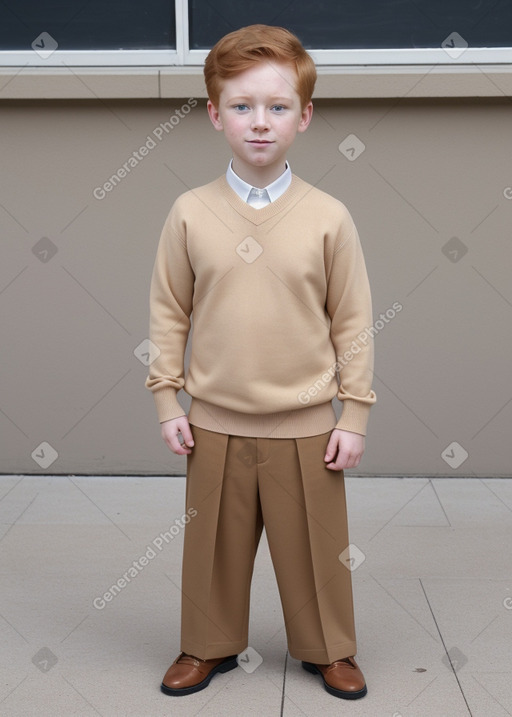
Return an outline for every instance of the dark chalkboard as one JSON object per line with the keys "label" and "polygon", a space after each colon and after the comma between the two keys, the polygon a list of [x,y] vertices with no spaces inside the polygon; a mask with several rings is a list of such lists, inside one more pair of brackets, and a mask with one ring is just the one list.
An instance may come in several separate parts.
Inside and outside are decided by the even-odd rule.
{"label": "dark chalkboard", "polygon": [[107,50],[174,49],[176,45],[175,36],[176,32],[174,2],[155,0],[1,0],[0,5],[0,50],[29,50],[33,41],[43,32],[48,33],[58,44],[59,50]]}
{"label": "dark chalkboard", "polygon": [[237,3],[232,0],[189,0],[190,49],[209,49],[222,35],[248,24],[259,23],[284,26],[296,33],[307,49],[439,48],[447,36],[456,31],[472,47],[510,47],[512,43],[512,0],[319,0],[315,2],[301,2],[297,0],[247,0]]}
{"label": "dark chalkboard", "polygon": [[[314,2],[294,0],[188,0],[189,46],[191,50],[208,50],[222,35],[245,25],[259,23],[285,26],[297,34],[307,49],[395,49],[438,48],[451,33],[457,32],[471,48],[512,47],[512,0],[318,0]],[[0,0],[0,50],[29,50],[33,41],[42,33],[47,33],[55,39],[60,50],[174,50],[176,45],[175,3],[168,0]]]}

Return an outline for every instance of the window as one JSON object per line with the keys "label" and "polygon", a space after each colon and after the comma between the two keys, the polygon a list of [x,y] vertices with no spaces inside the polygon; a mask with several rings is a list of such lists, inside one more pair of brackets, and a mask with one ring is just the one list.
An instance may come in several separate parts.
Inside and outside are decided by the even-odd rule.
{"label": "window", "polygon": [[231,0],[92,0],[3,0],[0,4],[0,64],[15,66],[57,66],[61,65],[96,66],[196,66],[202,64],[209,48],[224,34],[245,25],[258,22],[285,26],[296,33],[319,65],[354,65],[512,63],[512,3],[508,0],[321,0],[313,3],[302,0],[247,0],[238,3]]}
{"label": "window", "polygon": [[161,0],[2,0],[0,7],[0,64],[24,66],[92,65],[96,66],[177,64],[176,42],[176,18],[175,3]]}

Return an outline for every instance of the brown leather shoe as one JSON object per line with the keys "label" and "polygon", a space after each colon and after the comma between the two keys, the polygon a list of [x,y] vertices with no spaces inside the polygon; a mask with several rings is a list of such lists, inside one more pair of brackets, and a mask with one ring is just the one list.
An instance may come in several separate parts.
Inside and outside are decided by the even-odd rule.
{"label": "brown leather shoe", "polygon": [[346,699],[357,699],[363,697],[367,694],[367,689],[364,677],[353,656],[335,661],[329,665],[318,665],[302,661],[302,665],[304,669],[313,674],[321,674],[326,691],[335,696]]}
{"label": "brown leather shoe", "polygon": [[167,671],[163,679],[161,689],[165,694],[174,696],[191,694],[200,691],[208,686],[213,676],[218,672],[223,673],[237,667],[237,655],[233,656],[203,660],[182,652]]}

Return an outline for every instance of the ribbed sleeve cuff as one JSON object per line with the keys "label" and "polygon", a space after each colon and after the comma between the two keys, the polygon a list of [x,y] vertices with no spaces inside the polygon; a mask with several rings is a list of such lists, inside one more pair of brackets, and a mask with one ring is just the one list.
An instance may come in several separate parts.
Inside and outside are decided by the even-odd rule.
{"label": "ribbed sleeve cuff", "polygon": [[346,398],[343,402],[343,408],[342,415],[335,428],[360,434],[366,436],[367,427],[371,406],[373,404],[368,404]]}
{"label": "ribbed sleeve cuff", "polygon": [[163,388],[153,392],[159,423],[173,419],[186,414],[177,399],[177,393],[175,389],[171,388]]}

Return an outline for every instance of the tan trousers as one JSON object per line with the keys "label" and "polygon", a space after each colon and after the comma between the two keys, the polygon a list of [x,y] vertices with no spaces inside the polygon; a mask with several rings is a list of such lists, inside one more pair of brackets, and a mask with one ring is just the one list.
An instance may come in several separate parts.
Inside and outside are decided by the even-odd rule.
{"label": "tan trousers", "polygon": [[343,472],[326,470],[323,459],[330,434],[298,439],[248,438],[215,433],[192,426],[195,446],[188,460],[186,498],[186,508],[198,511],[185,528],[182,580],[182,623],[181,650],[202,660],[242,653],[247,648],[251,581],[255,556],[264,524],[280,594],[290,656],[323,665],[356,654],[351,574],[337,556],[349,545]]}

